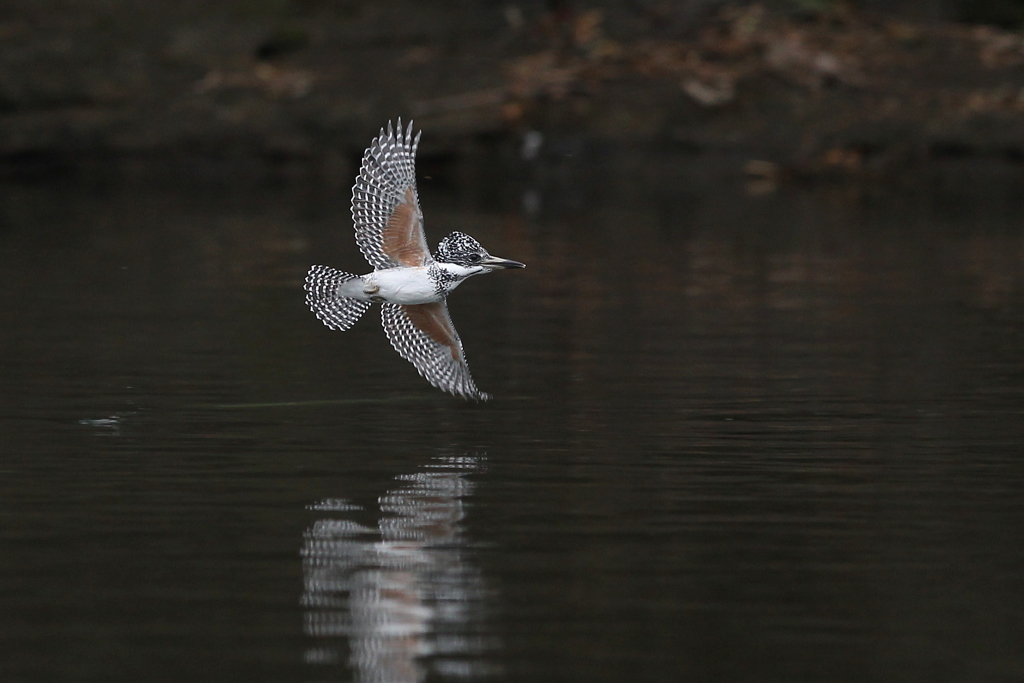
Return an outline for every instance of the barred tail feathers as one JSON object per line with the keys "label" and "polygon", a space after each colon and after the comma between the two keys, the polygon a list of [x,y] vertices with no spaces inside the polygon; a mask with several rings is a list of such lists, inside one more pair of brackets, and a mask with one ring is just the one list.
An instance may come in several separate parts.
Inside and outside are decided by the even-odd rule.
{"label": "barred tail feathers", "polygon": [[316,265],[310,268],[306,278],[304,287],[307,293],[306,302],[315,316],[328,327],[335,330],[344,331],[352,327],[369,307],[370,302],[339,295],[338,290],[341,284],[359,277],[327,266]]}

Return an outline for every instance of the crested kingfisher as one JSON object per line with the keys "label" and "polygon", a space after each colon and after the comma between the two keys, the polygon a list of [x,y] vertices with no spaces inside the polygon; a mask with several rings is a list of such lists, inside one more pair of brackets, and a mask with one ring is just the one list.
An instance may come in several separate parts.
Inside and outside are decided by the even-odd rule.
{"label": "crested kingfisher", "polygon": [[374,301],[382,304],[382,325],[395,351],[414,365],[421,376],[438,389],[469,399],[488,400],[490,395],[479,390],[472,379],[460,339],[451,320],[446,303],[447,295],[469,277],[502,269],[526,267],[523,263],[491,256],[477,240],[461,232],[453,232],[443,239],[432,256],[427,247],[416,185],[415,156],[422,131],[414,136],[411,120],[404,130],[399,118],[396,133],[390,121],[365,151],[352,194],[352,213],[356,243],[374,271],[360,276],[319,265],[310,268],[305,281],[306,301],[315,316],[331,329],[343,331],[353,326]]}

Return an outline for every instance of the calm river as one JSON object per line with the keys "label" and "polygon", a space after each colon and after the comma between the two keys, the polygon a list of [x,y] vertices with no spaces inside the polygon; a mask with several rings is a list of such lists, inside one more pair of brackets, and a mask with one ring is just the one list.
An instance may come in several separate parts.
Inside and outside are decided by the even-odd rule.
{"label": "calm river", "polygon": [[457,172],[420,186],[430,244],[456,228],[529,268],[470,280],[449,301],[477,383],[497,398],[488,404],[467,403],[431,388],[389,346],[373,310],[349,333],[330,332],[305,309],[301,284],[309,264],[365,268],[352,240],[347,188],[307,190],[297,180],[282,186],[81,182],[0,185],[0,676],[7,683],[63,681],[131,682],[700,681],[1020,681],[1024,675],[1024,188],[935,180],[924,189],[748,188],[739,174],[703,179],[700,168],[666,165],[644,176],[556,169],[513,180]]}

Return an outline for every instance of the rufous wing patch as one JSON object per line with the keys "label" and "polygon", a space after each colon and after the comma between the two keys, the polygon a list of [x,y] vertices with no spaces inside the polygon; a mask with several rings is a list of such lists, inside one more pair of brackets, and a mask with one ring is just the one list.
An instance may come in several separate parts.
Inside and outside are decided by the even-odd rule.
{"label": "rufous wing patch", "polygon": [[413,187],[410,185],[405,189],[403,201],[398,203],[389,217],[383,232],[383,251],[392,261],[401,265],[413,267],[422,266],[427,255],[422,232],[421,216]]}
{"label": "rufous wing patch", "polygon": [[407,316],[414,326],[434,341],[449,348],[452,358],[457,361],[461,362],[461,350],[457,335],[446,311],[446,306],[444,302],[436,302],[426,304],[406,305],[402,306]]}

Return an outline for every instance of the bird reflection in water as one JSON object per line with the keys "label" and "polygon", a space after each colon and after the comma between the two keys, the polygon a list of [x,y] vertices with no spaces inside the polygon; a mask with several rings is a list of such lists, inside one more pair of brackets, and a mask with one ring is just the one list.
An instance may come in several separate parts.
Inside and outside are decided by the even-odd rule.
{"label": "bird reflection in water", "polygon": [[311,510],[334,513],[316,520],[304,535],[303,560],[305,590],[303,596],[306,633],[319,641],[305,653],[307,664],[328,665],[340,662],[346,649],[355,682],[402,683],[424,681],[429,667],[437,678],[476,678],[490,672],[482,658],[486,643],[481,634],[484,588],[479,571],[466,562],[461,522],[465,515],[463,502],[474,488],[467,475],[480,469],[481,458],[440,458],[415,473],[396,477],[398,484],[379,499],[380,515],[376,529],[345,518],[355,516],[361,508],[339,499],[328,499],[310,506]]}

